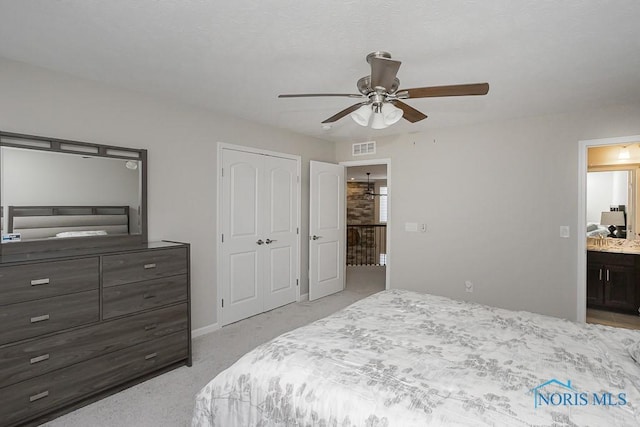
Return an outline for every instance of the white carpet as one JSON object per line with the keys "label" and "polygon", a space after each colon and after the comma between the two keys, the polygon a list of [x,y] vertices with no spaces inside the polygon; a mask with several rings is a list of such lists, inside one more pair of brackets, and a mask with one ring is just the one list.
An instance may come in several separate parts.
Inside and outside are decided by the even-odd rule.
{"label": "white carpet", "polygon": [[72,412],[45,424],[52,427],[100,427],[105,426],[168,427],[189,426],[191,418],[195,395],[207,382],[232,364],[240,357],[260,344],[266,342],[283,333],[324,317],[384,288],[384,267],[349,267],[347,273],[347,287],[345,291],[311,302],[294,303],[241,321],[204,336],[193,339],[193,366],[179,368]]}

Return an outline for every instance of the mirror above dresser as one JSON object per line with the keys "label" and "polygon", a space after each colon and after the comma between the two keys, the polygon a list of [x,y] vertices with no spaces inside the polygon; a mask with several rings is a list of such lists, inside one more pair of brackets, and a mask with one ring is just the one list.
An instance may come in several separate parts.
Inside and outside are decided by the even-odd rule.
{"label": "mirror above dresser", "polygon": [[4,132],[0,132],[0,195],[2,240],[0,255],[67,249],[119,246],[147,242],[146,199],[146,150]]}

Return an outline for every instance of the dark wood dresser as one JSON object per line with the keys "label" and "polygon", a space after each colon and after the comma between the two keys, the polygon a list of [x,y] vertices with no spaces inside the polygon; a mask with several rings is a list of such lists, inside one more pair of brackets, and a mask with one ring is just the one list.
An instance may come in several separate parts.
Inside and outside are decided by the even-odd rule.
{"label": "dark wood dresser", "polygon": [[124,248],[66,251],[6,256],[0,258],[0,427],[39,423],[168,370],[184,365],[191,366],[190,283],[190,248],[187,243],[158,242]]}

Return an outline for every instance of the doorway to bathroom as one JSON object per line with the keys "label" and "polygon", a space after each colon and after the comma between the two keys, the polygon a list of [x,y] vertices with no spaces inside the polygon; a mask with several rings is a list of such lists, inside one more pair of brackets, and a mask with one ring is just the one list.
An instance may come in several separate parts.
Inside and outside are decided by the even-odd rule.
{"label": "doorway to bathroom", "polygon": [[578,319],[583,319],[587,322],[636,329],[640,329],[640,318],[638,314],[640,303],[640,244],[636,228],[638,213],[637,205],[640,174],[640,146],[638,137],[625,137],[580,142],[580,189],[579,205],[580,219],[578,229],[585,228],[578,243],[579,255]]}

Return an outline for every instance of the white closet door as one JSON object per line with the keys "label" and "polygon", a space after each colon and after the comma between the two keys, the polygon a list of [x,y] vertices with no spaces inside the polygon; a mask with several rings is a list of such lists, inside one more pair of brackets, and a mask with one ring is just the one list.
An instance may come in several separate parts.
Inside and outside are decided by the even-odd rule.
{"label": "white closet door", "polygon": [[296,160],[234,150],[224,149],[222,153],[222,164],[224,173],[222,179],[222,233],[224,237],[222,245],[222,293],[223,304],[221,325],[225,325],[295,301],[297,296],[297,279],[299,242],[297,234],[299,209],[297,176],[298,164]]}
{"label": "white closet door", "polygon": [[314,300],[343,290],[345,283],[345,273],[346,263],[344,250],[346,237],[345,224],[345,197],[344,166],[316,161],[310,161],[310,227],[309,270],[309,299]]}
{"label": "white closet door", "polygon": [[263,156],[234,150],[223,150],[222,219],[223,240],[222,249],[222,269],[223,291],[222,326],[262,312],[263,296],[262,251],[264,244],[259,243],[264,240],[261,228],[261,216],[264,209],[264,181],[262,177]]}
{"label": "white closet door", "polygon": [[260,248],[265,251],[263,274],[265,282],[263,311],[266,311],[295,301],[297,294],[296,288],[298,248],[297,223],[298,217],[297,164],[296,160],[268,156],[264,156],[264,179],[267,205],[263,211],[265,248]]}

